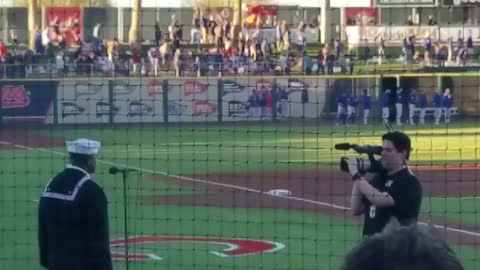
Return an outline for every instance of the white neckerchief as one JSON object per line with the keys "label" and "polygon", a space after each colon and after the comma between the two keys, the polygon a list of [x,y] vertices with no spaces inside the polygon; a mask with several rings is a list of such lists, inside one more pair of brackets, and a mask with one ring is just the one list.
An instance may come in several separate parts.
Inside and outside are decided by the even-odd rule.
{"label": "white neckerchief", "polygon": [[69,163],[66,167],[66,168],[78,170],[84,173],[89,179],[91,178],[90,174],[83,169],[77,166],[70,164]]}

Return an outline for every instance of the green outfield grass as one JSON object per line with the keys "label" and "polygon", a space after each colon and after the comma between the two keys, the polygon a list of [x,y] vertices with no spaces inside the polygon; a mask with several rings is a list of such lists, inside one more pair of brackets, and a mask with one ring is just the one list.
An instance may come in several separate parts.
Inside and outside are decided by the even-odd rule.
{"label": "green outfield grass", "polygon": [[[31,130],[35,134],[72,139],[86,136],[103,142],[95,179],[105,188],[110,203],[111,239],[123,238],[124,231],[122,180],[108,174],[108,167],[125,165],[141,169],[145,175],[156,173],[181,174],[185,175],[240,171],[307,169],[336,166],[339,158],[347,153],[332,149],[335,143],[346,142],[364,144],[378,144],[385,129],[379,126],[334,127],[330,125],[264,123],[266,124],[223,124],[157,127],[123,127],[108,126],[100,128],[63,128]],[[128,232],[130,236],[149,235],[173,235],[263,239],[282,243],[286,247],[276,252],[224,259],[208,252],[222,250],[222,246],[202,244],[147,244],[131,248],[138,251],[154,253],[164,259],[159,261],[132,262],[129,269],[327,269],[338,269],[344,255],[360,238],[360,225],[352,220],[347,211],[344,218],[300,211],[260,208],[227,208],[199,206],[154,205],[137,202],[138,196],[199,194],[204,191],[183,186],[139,179],[133,174],[128,183]],[[66,161],[64,147],[23,149],[18,147],[0,150],[0,244],[0,269],[40,269],[37,258],[36,225],[37,201],[42,187],[50,177],[63,168]],[[478,163],[480,129],[474,123],[463,122],[446,127],[405,127],[413,140],[412,165]],[[422,209],[423,213],[476,226],[480,202],[479,198],[460,198],[426,197]],[[472,247],[454,246],[468,270],[480,269],[480,252]],[[115,269],[125,269],[124,261],[115,261]]]}

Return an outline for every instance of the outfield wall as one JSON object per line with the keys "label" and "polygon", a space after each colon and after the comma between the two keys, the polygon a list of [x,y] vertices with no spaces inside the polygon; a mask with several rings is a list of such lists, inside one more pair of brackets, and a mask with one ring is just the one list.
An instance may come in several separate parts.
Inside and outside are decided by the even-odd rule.
{"label": "outfield wall", "polygon": [[[296,79],[292,78],[244,78],[224,79],[208,78],[176,79],[162,80],[149,78],[115,79],[93,79],[89,80],[13,81],[1,81],[2,110],[0,116],[3,123],[20,122],[32,122],[50,124],[149,123],[174,122],[189,122],[248,121],[269,120],[283,118],[320,118],[324,113],[326,99],[327,79],[315,78]],[[253,90],[266,89],[272,93],[272,106],[276,110],[270,110],[263,107],[253,108],[249,106],[248,99]],[[280,102],[273,98],[280,89],[285,89],[288,100]]]}

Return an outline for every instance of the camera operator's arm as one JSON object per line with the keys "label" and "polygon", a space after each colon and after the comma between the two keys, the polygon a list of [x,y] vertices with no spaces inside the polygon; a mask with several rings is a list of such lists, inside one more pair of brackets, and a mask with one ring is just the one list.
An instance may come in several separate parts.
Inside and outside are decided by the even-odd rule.
{"label": "camera operator's arm", "polygon": [[[374,187],[366,180],[365,180],[363,176],[359,174],[357,164],[354,162],[349,162],[348,167],[349,167],[349,171],[355,180],[354,184],[354,188],[357,188],[360,193],[372,204],[378,207],[386,207],[393,206],[395,203],[394,199],[386,192],[382,192],[378,190]],[[352,212],[358,209],[353,208],[354,205],[352,204]]]}
{"label": "camera operator's arm", "polygon": [[353,185],[351,198],[350,200],[350,204],[351,210],[353,215],[358,216],[356,215],[361,215],[363,212],[364,204],[363,206],[362,198],[363,196],[358,186],[358,182],[356,180]]}
{"label": "camera operator's arm", "polygon": [[374,205],[378,207],[389,207],[394,205],[395,203],[394,199],[386,192],[381,192],[375,188],[367,181],[362,177],[361,178],[355,181],[355,183],[358,187],[359,191]]}

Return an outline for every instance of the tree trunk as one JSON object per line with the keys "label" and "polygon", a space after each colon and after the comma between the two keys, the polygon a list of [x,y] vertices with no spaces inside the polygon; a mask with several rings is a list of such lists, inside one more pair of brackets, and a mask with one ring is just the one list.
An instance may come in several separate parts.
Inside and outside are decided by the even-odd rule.
{"label": "tree trunk", "polygon": [[231,36],[235,43],[237,43],[238,37],[238,35],[241,30],[243,22],[242,13],[242,0],[234,0],[234,6],[233,10],[234,14],[233,19],[233,26],[230,31],[232,31]]}
{"label": "tree trunk", "polygon": [[142,1],[140,0],[134,0],[133,3],[131,17],[131,24],[129,32],[129,44],[133,45],[138,43],[139,41],[139,21],[141,9],[141,5]]}
{"label": "tree trunk", "polygon": [[35,48],[35,34],[36,18],[37,4],[37,0],[28,0],[28,48],[34,50]]}

